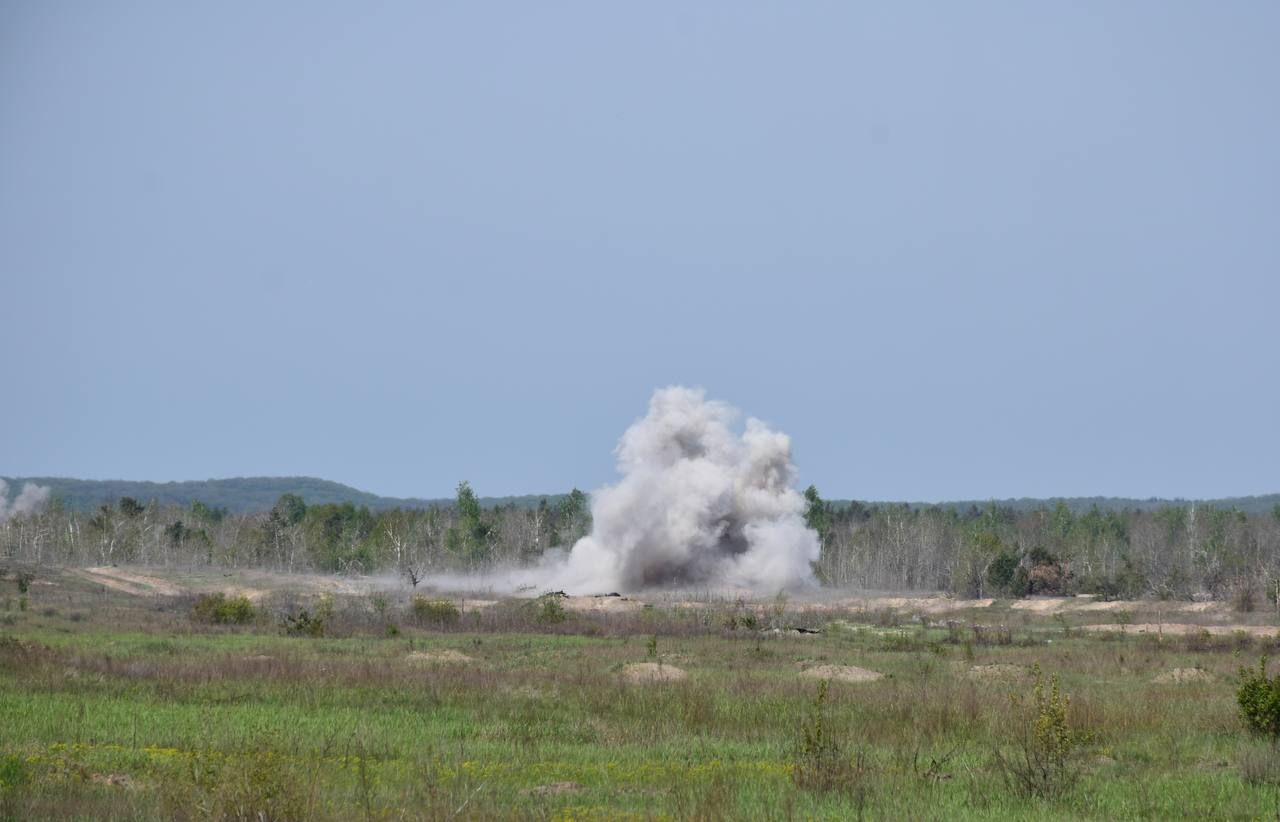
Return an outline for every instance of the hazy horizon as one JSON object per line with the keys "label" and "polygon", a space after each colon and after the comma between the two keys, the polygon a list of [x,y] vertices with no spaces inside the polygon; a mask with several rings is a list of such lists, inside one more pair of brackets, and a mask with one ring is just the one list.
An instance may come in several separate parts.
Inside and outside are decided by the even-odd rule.
{"label": "hazy horizon", "polygon": [[[1103,498],[1142,501],[1158,500],[1167,501],[1209,501],[1222,499],[1263,498],[1280,495],[1280,490],[1262,490],[1250,493],[1217,496],[1157,495],[1118,494],[1114,495],[1090,494],[1048,494],[1039,496],[1021,495],[995,497],[907,498],[854,497],[841,492],[839,488],[819,488],[819,493],[828,501],[854,501],[877,504],[905,503],[927,505],[972,502],[1038,499],[1046,500]],[[165,484],[216,482],[232,480],[271,480],[304,479],[329,482],[386,499],[398,499],[432,501],[454,499],[457,487],[438,494],[386,494],[332,477],[316,477],[300,475],[245,475],[175,479],[149,479],[143,478],[34,475],[0,475],[2,479],[23,481],[55,479],[94,482],[117,482]],[[507,494],[493,494],[474,488],[479,498],[553,497],[566,495],[575,488],[591,493],[599,488],[585,488],[580,484],[560,489],[534,489]],[[10,486],[9,493],[14,495],[21,489]]]}

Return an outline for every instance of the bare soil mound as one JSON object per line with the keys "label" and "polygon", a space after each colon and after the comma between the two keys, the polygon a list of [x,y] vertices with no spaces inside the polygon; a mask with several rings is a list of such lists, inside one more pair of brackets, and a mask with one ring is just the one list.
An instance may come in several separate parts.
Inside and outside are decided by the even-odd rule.
{"label": "bare soil mound", "polygon": [[444,649],[432,651],[414,651],[409,653],[407,657],[410,661],[424,663],[468,663],[474,661],[472,657],[452,649]]}
{"label": "bare soil mound", "polygon": [[854,683],[859,683],[875,681],[883,678],[884,674],[855,666],[825,665],[819,665],[802,671],[800,675],[809,678],[835,680]]}
{"label": "bare soil mound", "polygon": [[1159,674],[1151,680],[1155,683],[1171,683],[1178,684],[1211,681],[1214,677],[1209,672],[1198,668],[1174,668]]}
{"label": "bare soil mound", "polygon": [[623,680],[630,684],[648,684],[664,682],[681,681],[687,679],[687,672],[682,669],[669,665],[658,663],[636,663],[623,666],[622,672]]}

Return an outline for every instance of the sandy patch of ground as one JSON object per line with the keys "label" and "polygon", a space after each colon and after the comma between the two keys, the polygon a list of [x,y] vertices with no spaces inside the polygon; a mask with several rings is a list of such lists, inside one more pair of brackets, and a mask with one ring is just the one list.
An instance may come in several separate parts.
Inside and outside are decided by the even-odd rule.
{"label": "sandy patch of ground", "polygon": [[1003,663],[975,665],[968,670],[968,674],[973,677],[983,679],[1011,679],[1026,676],[1028,672],[1026,668],[1018,665]]}
{"label": "sandy patch of ground", "polygon": [[127,789],[131,789],[135,787],[135,781],[127,774],[109,774],[93,773],[89,779],[92,783]]}
{"label": "sandy patch of ground", "polygon": [[114,590],[138,596],[177,596],[186,593],[186,589],[170,581],[128,571],[115,567],[106,566],[78,569],[79,575],[88,580]]}
{"label": "sandy patch of ground", "polygon": [[1213,676],[1207,671],[1197,668],[1174,668],[1159,674],[1151,680],[1155,683],[1174,683],[1178,684],[1200,682],[1212,680]]}
{"label": "sandy patch of ground", "polygon": [[556,796],[568,793],[575,793],[582,790],[582,786],[575,782],[567,781],[537,786],[524,792],[528,795],[539,796]]}
{"label": "sandy patch of ground", "polygon": [[477,610],[491,607],[498,604],[498,600],[490,599],[463,599],[457,602],[460,609],[464,611],[471,610]]}
{"label": "sandy patch of ground", "polygon": [[562,607],[569,611],[584,613],[623,613],[637,611],[643,609],[645,603],[624,597],[602,596],[568,596],[560,600]]}
{"label": "sandy patch of ground", "polygon": [[855,666],[825,665],[819,665],[802,671],[800,675],[808,678],[834,680],[855,683],[869,682],[882,679],[884,674]]}
{"label": "sandy patch of ground", "polygon": [[1280,633],[1280,627],[1251,625],[1200,625],[1181,623],[1141,623],[1137,624],[1110,624],[1082,626],[1081,630],[1141,634],[1151,634],[1180,636],[1204,633],[1215,636],[1228,636],[1240,633],[1256,637],[1271,637]]}
{"label": "sandy patch of ground", "polygon": [[1064,612],[1110,612],[1154,609],[1158,612],[1175,613],[1204,613],[1224,610],[1228,604],[1220,602],[1162,602],[1123,600],[1099,601],[1090,596],[1081,596],[1073,597],[1034,597],[1011,601],[1010,610],[1027,611],[1039,614],[1050,614]]}
{"label": "sandy patch of ground", "polygon": [[429,663],[466,663],[474,661],[472,657],[452,649],[445,649],[433,651],[414,651],[409,653],[407,657],[410,661]]}
{"label": "sandy patch of ground", "polygon": [[624,666],[622,670],[623,679],[630,684],[647,684],[663,682],[681,681],[687,679],[687,673],[682,669],[669,665],[658,663],[635,663]]}
{"label": "sandy patch of ground", "polygon": [[[862,612],[899,611],[910,614],[942,614],[960,610],[990,608],[994,603],[995,599],[959,599],[943,596],[922,596],[918,597],[881,597],[847,598],[818,601],[795,601],[786,603],[785,611],[802,613],[844,611]],[[761,605],[766,609],[771,606]]]}
{"label": "sandy patch of ground", "polygon": [[256,603],[269,596],[270,592],[264,589],[238,586],[230,586],[222,589],[222,591],[228,598],[242,597]]}
{"label": "sandy patch of ground", "polygon": [[824,599],[791,599],[781,603],[774,600],[680,598],[673,594],[659,596],[642,595],[646,601],[660,607],[693,609],[722,608],[735,605],[760,615],[767,616],[774,613],[875,613],[883,611],[898,611],[905,615],[935,615],[964,610],[989,608],[995,603],[995,599],[957,599],[949,596],[935,595],[892,597],[848,597]]}

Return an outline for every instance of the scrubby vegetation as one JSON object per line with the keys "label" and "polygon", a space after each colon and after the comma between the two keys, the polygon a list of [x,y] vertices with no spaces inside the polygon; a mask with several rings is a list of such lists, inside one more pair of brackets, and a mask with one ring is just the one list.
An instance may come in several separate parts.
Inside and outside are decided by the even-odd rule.
{"label": "scrubby vegetation", "polygon": [[1240,672],[1240,683],[1237,693],[1237,699],[1242,717],[1247,726],[1254,731],[1267,737],[1276,742],[1280,742],[1280,676],[1267,677],[1267,661],[1264,656],[1259,662],[1257,671],[1242,668]]}
{"label": "scrubby vegetation", "polygon": [[455,603],[446,599],[434,599],[426,597],[417,596],[412,599],[410,615],[414,622],[424,627],[447,627],[457,624],[461,617],[461,611]]}
{"label": "scrubby vegetation", "polygon": [[233,624],[248,624],[256,618],[256,612],[251,601],[243,596],[229,597],[220,592],[199,595],[192,609],[192,615],[195,620],[206,623],[226,625]]}
{"label": "scrubby vegetation", "polygon": [[1272,736],[1276,682],[1257,666],[1240,677],[1238,655],[1275,654],[1280,640],[1264,614],[1249,615],[1251,632],[1206,622],[1204,632],[1136,632],[1161,619],[1161,603],[1128,605],[1115,633],[1089,630],[1114,612],[1082,610],[1052,618],[1007,602],[930,617],[904,604],[818,611],[779,599],[745,602],[703,598],[674,605],[612,600],[602,609],[557,595],[484,603],[396,591],[328,593],[287,588],[259,592],[253,620],[232,630],[214,630],[184,596],[132,595],[94,583],[88,574],[45,569],[28,584],[31,608],[18,612],[16,574],[0,582],[11,620],[0,635],[0,819],[723,819],[1258,818],[1273,814],[1280,762]]}

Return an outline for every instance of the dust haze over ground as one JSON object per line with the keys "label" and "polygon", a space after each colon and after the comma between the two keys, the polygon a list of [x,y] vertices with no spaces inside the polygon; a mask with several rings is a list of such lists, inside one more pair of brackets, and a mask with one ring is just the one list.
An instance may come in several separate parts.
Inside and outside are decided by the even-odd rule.
{"label": "dust haze over ground", "polygon": [[593,528],[567,552],[551,552],[537,567],[502,570],[476,577],[432,577],[433,584],[513,590],[525,587],[558,588],[584,593],[676,588],[713,588],[768,592],[803,589],[815,585],[810,563],[819,558],[819,536],[805,525],[803,497],[792,487],[796,472],[790,461],[790,437],[751,417],[738,433],[739,412],[725,403],[709,400],[701,389],[673,386],[654,391],[647,414],[627,428],[616,449],[619,481],[592,494]]}
{"label": "dust haze over ground", "polygon": [[50,495],[50,489],[33,483],[24,483],[22,489],[10,503],[8,499],[8,483],[0,478],[0,522],[12,516],[31,513],[35,511],[46,503]]}

